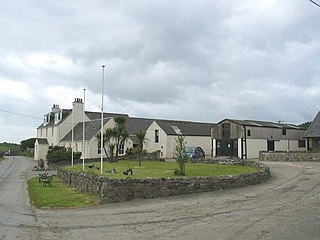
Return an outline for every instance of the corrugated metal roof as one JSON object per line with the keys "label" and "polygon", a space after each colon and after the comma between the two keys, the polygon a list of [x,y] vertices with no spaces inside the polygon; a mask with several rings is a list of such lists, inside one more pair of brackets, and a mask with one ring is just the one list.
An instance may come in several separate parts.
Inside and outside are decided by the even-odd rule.
{"label": "corrugated metal roof", "polygon": [[237,124],[247,126],[258,127],[275,128],[279,128],[283,129],[283,128],[287,129],[291,129],[306,130],[294,124],[280,123],[266,121],[248,120],[244,120],[228,119],[224,119],[217,124],[219,124],[227,120],[228,120]]}
{"label": "corrugated metal roof", "polygon": [[48,145],[49,144],[46,138],[36,138],[36,139],[38,142],[38,144],[43,145]]}

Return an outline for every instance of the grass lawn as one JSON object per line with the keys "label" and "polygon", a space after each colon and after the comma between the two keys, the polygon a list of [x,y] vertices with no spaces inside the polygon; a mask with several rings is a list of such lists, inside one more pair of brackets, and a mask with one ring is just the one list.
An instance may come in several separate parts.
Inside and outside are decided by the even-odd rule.
{"label": "grass lawn", "polygon": [[80,193],[70,187],[59,180],[59,178],[55,176],[52,180],[52,186],[44,187],[41,182],[39,183],[38,177],[31,178],[28,182],[28,189],[31,202],[35,207],[40,208],[62,208],[83,207],[99,205],[100,201],[100,197],[96,195],[86,194]]}
{"label": "grass lawn", "polygon": [[[104,170],[103,175],[109,178],[116,179],[124,179],[128,177],[128,176],[123,174],[123,171],[127,169],[132,165],[134,174],[129,176],[137,179],[142,178],[162,178],[174,178],[179,177],[174,175],[174,170],[179,168],[176,162],[142,162],[142,167],[139,167],[138,162],[124,161],[120,161],[116,163],[104,163]],[[251,167],[243,166],[214,165],[213,164],[187,163],[186,166],[186,177],[201,176],[208,176],[231,175],[236,175],[248,173],[256,171],[256,169]],[[87,165],[92,165],[92,163],[86,164],[85,171],[88,173],[92,173],[100,176],[100,170],[96,168],[92,169],[88,168]],[[64,168],[73,171],[82,171],[82,164],[71,166]],[[115,168],[117,172],[116,174],[112,174],[108,171]],[[93,163],[96,167],[100,167],[100,162]]]}

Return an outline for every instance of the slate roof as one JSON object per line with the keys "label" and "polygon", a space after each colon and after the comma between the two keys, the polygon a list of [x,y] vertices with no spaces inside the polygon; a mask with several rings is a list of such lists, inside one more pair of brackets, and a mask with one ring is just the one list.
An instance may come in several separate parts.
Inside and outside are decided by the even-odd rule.
{"label": "slate roof", "polygon": [[190,136],[211,136],[211,128],[215,125],[212,123],[206,123],[192,122],[186,121],[166,120],[155,120],[158,125],[162,128],[167,135],[178,135],[180,134]]}
{"label": "slate roof", "polygon": [[320,136],[320,112],[318,112],[316,116],[306,131],[303,137],[306,138],[319,138]]}
{"label": "slate roof", "polygon": [[[51,113],[53,112],[47,114],[50,114],[50,122],[47,124],[45,126],[43,122],[38,128],[42,127],[46,127],[55,125],[55,113]],[[72,111],[71,109],[62,109],[62,118],[59,122],[58,124],[62,123],[63,121]]]}
{"label": "slate roof", "polygon": [[304,128],[298,126],[293,124],[281,123],[272,122],[266,121],[248,120],[244,120],[228,119],[224,119],[217,124],[219,124],[227,120],[230,121],[239,125],[255,127],[275,128],[284,129],[282,128],[288,129],[305,130]]}
{"label": "slate roof", "polygon": [[49,144],[46,138],[38,138],[36,139],[38,142],[38,144],[43,145],[48,145]]}
{"label": "slate roof", "polygon": [[[86,111],[85,113],[87,117],[91,120],[97,119],[101,119],[101,112],[92,112]],[[125,117],[129,117],[128,114],[114,113],[112,113],[104,112],[104,118],[109,117],[117,117],[121,116]]]}
{"label": "slate roof", "polygon": [[126,128],[128,132],[129,135],[134,135],[140,131],[138,130],[141,130],[146,131],[150,125],[151,125],[153,121],[152,119],[136,118],[131,118],[131,117],[126,119]]}
{"label": "slate roof", "polygon": [[[85,122],[85,140],[87,141],[93,138],[101,129],[101,124],[100,119],[95,120],[97,121],[89,121]],[[74,141],[79,141],[83,140],[83,123],[81,122],[74,127]],[[66,141],[68,142],[72,141],[72,131],[71,131],[60,141]],[[112,118],[104,118],[104,126],[108,121]]]}

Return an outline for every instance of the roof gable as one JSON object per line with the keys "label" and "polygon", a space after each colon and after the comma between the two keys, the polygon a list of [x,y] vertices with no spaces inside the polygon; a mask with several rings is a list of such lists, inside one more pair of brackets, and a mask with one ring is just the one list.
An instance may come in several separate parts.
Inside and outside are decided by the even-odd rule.
{"label": "roof gable", "polygon": [[320,112],[318,112],[316,116],[306,131],[303,137],[306,138],[319,138],[320,136]]}

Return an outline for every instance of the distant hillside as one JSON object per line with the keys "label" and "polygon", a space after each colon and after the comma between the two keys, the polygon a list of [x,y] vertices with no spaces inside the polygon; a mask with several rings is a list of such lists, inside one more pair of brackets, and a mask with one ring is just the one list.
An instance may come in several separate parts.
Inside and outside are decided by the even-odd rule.
{"label": "distant hillside", "polygon": [[3,153],[8,152],[9,149],[11,154],[12,155],[19,155],[20,153],[20,146],[19,144],[3,142],[4,143],[0,143],[0,152]]}
{"label": "distant hillside", "polygon": [[308,122],[306,122],[299,125],[299,127],[301,127],[305,129],[309,129],[308,128],[312,122],[310,121]]}

